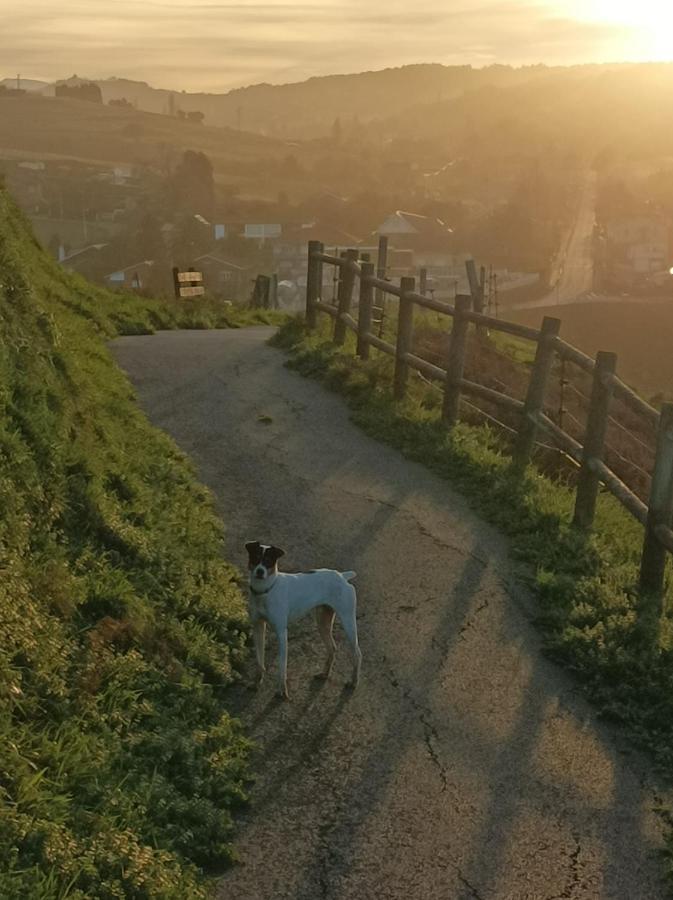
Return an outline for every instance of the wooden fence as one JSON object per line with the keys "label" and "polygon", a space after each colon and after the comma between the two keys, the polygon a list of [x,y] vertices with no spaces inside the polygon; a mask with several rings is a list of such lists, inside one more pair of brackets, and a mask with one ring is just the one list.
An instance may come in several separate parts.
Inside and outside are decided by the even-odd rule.
{"label": "wooden fence", "polygon": [[[315,329],[319,311],[328,314],[334,321],[333,343],[343,345],[348,329],[357,334],[357,355],[366,361],[372,347],[395,358],[393,393],[398,401],[406,395],[410,369],[443,386],[442,418],[450,429],[459,419],[461,396],[475,397],[516,414],[517,424],[512,463],[515,471],[522,475],[530,461],[540,433],[577,462],[579,471],[573,524],[586,531],[592,527],[601,483],[646,528],[640,570],[640,590],[644,598],[651,598],[650,613],[660,614],[668,552],[673,553],[673,403],[664,403],[660,413],[647,403],[616,375],[616,354],[600,351],[594,360],[559,337],[561,320],[545,316],[540,331],[483,314],[479,280],[470,277],[472,295],[457,295],[454,305],[416,292],[414,277],[402,277],[399,286],[385,279],[370,261],[358,261],[358,251],[350,248],[338,257],[326,254],[321,242],[309,242],[306,302],[306,327]],[[470,325],[481,331],[496,331],[534,342],[537,347],[524,401],[464,377],[465,358]],[[645,503],[605,462],[605,441],[613,398],[621,401],[657,431],[656,459],[652,473],[649,503]],[[575,364],[593,379],[583,444],[569,434],[543,411],[549,378],[555,359]],[[453,320],[445,366],[441,367],[413,353],[414,313],[416,307],[449,316]],[[395,345],[372,331],[375,293],[399,298]],[[322,300],[323,265],[336,266],[339,274],[335,304]],[[351,314],[357,304],[357,319]]]}

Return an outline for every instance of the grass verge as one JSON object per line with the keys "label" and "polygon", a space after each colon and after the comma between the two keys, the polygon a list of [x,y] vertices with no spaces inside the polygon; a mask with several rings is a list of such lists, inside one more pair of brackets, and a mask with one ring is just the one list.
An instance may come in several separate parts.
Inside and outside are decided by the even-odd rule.
{"label": "grass verge", "polygon": [[[636,745],[652,755],[656,768],[669,780],[673,775],[673,611],[670,568],[664,615],[654,650],[647,648],[639,622],[638,572],[643,530],[609,494],[600,496],[594,534],[586,538],[570,526],[575,492],[529,468],[524,481],[514,476],[500,436],[487,426],[477,427],[460,424],[449,433],[439,419],[441,393],[420,380],[413,382],[406,401],[396,404],[391,397],[392,359],[378,354],[366,363],[354,357],[353,337],[349,335],[345,348],[337,349],[329,342],[326,327],[309,336],[298,319],[283,326],[271,342],[289,352],[288,366],[306,376],[312,377],[345,396],[355,423],[372,436],[397,448],[406,456],[427,466],[463,492],[480,513],[509,537],[512,555],[521,565],[521,576],[532,586],[540,603],[538,619],[547,652],[575,674],[602,715],[622,725]],[[670,886],[673,891],[673,837],[668,842],[666,862]]]}
{"label": "grass verge", "polygon": [[248,745],[237,722],[225,711],[224,690],[235,678],[245,652],[244,612],[233,569],[221,559],[221,527],[207,492],[197,482],[189,464],[170,439],[150,426],[139,410],[129,383],[111,359],[105,340],[115,335],[177,325],[238,324],[265,316],[216,311],[208,303],[185,308],[111,294],[68,275],[37,246],[24,220],[0,189],[0,896],[4,898],[171,898],[187,900],[208,895],[204,874],[231,859],[232,812],[246,798]]}

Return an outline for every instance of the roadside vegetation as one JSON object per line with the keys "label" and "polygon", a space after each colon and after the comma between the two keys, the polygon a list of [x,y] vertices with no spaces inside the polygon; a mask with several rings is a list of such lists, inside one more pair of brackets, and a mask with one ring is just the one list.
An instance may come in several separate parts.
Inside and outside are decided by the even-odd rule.
{"label": "roadside vegetation", "polygon": [[172,898],[183,900],[207,896],[207,874],[231,860],[232,813],[246,798],[248,744],[236,720],[226,712],[225,689],[235,680],[245,654],[246,630],[235,570],[221,558],[221,526],[206,490],[199,485],[188,462],[168,437],[151,427],[138,408],[130,384],[113,362],[105,341],[119,333],[135,333],[161,327],[235,325],[266,317],[223,309],[207,303],[181,307],[110,294],[68,275],[36,245],[26,223],[0,190],[0,896],[4,898]]}
{"label": "roadside vegetation", "polygon": [[[327,323],[309,336],[299,319],[287,323],[271,341],[289,353],[289,367],[345,395],[354,421],[370,435],[399,449],[404,455],[429,467],[463,492],[479,512],[510,538],[512,557],[521,564],[520,577],[532,587],[539,601],[538,619],[547,652],[574,673],[603,716],[623,726],[636,746],[650,753],[659,774],[667,780],[673,775],[673,566],[670,570],[665,614],[655,648],[651,650],[639,624],[639,603],[636,589],[643,530],[610,495],[601,494],[594,533],[586,537],[571,527],[574,492],[561,473],[551,478],[530,467],[523,481],[512,474],[506,438],[490,426],[461,423],[450,433],[440,421],[441,391],[419,378],[413,381],[406,401],[394,403],[391,392],[393,360],[373,351],[371,361],[363,362],[355,357],[352,334],[343,349],[330,344]],[[673,836],[668,844],[667,863],[670,881],[673,890]]]}

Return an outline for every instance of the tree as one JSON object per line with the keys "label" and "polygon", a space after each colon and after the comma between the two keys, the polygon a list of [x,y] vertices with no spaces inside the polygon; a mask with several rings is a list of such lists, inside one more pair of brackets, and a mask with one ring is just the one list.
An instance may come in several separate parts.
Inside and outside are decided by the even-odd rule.
{"label": "tree", "polygon": [[173,257],[177,265],[186,267],[192,264],[196,258],[209,252],[212,248],[214,241],[212,230],[199,221],[194,216],[186,215],[177,223],[172,236],[172,245]]}
{"label": "tree", "polygon": [[338,116],[334,121],[331,132],[332,143],[336,146],[340,146],[342,138],[342,128],[341,121]]}
{"label": "tree", "polygon": [[205,114],[200,111],[192,111],[187,113],[187,119],[191,122],[199,124],[203,124],[205,118]]}
{"label": "tree", "polygon": [[173,179],[176,201],[179,209],[184,212],[194,214],[199,214],[208,219],[212,219],[215,209],[215,189],[212,164],[210,160],[204,153],[198,151],[186,150],[183,155],[174,173]]}
{"label": "tree", "polygon": [[139,222],[135,237],[134,244],[139,258],[150,260],[162,260],[166,254],[166,248],[157,218],[151,213],[146,213]]}
{"label": "tree", "polygon": [[93,82],[82,82],[84,83],[70,84],[64,83],[55,85],[55,97],[66,97],[101,104],[103,103],[102,92],[99,86]]}

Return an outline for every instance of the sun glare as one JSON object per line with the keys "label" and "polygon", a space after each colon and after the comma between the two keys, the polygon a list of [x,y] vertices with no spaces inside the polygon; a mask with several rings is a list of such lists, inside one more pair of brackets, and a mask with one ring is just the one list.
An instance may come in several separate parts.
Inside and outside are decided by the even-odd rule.
{"label": "sun glare", "polygon": [[587,0],[575,4],[576,15],[582,19],[615,26],[624,30],[620,40],[625,56],[636,59],[673,59],[673,6],[665,0]]}

